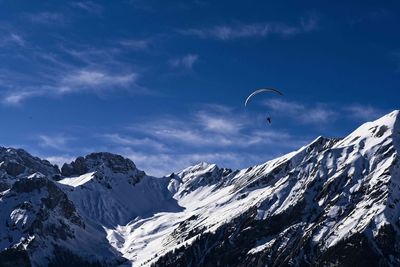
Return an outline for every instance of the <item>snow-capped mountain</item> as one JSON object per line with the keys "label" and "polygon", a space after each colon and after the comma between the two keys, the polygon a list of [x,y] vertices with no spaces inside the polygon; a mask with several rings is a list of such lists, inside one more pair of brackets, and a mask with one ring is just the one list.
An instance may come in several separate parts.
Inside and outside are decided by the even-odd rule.
{"label": "snow-capped mountain", "polygon": [[235,171],[219,167],[214,164],[200,163],[163,178],[152,177],[137,169],[133,162],[120,156],[107,153],[94,153],[77,159],[59,169],[46,161],[33,157],[23,150],[0,149],[0,264],[18,266],[258,266],[400,266],[400,164],[399,160],[400,142],[400,111],[395,111],[377,120],[363,125],[343,139],[318,138],[310,144],[284,156],[257,166]]}
{"label": "snow-capped mountain", "polygon": [[104,226],[113,227],[120,225],[125,225],[137,217],[150,217],[156,213],[163,211],[175,212],[182,209],[173,198],[167,187],[169,182],[169,178],[156,178],[148,176],[142,171],[138,170],[132,161],[121,156],[108,153],[93,153],[83,158],[79,158],[70,164],[65,164],[62,168],[62,174],[66,176],[73,175],[79,176],[68,177],[58,181],[65,186],[61,186],[79,210],[81,214]]}

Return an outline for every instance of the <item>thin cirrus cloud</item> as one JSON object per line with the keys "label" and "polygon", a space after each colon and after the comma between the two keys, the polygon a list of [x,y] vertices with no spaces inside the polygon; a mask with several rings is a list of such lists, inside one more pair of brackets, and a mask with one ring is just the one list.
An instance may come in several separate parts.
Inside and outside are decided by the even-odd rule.
{"label": "thin cirrus cloud", "polygon": [[50,26],[55,25],[64,25],[67,21],[67,19],[63,14],[54,12],[41,12],[39,13],[25,14],[25,17],[32,22],[38,24]]}
{"label": "thin cirrus cloud", "polygon": [[293,119],[302,124],[307,124],[322,125],[333,122],[339,117],[339,115],[346,119],[363,121],[375,119],[385,114],[385,111],[370,105],[365,105],[356,103],[347,105],[335,105],[331,103],[323,103],[308,105],[293,101],[286,101],[278,99],[272,99],[264,102],[264,105],[270,109],[275,114]]}
{"label": "thin cirrus cloud", "polygon": [[145,50],[149,48],[153,42],[153,40],[151,39],[126,39],[120,41],[119,44],[128,49],[137,50]]}
{"label": "thin cirrus cloud", "polygon": [[[245,116],[237,115],[237,111],[228,109],[224,111],[220,109],[214,110],[208,107],[183,118],[179,117],[171,117],[154,120],[150,120],[146,123],[139,123],[132,127],[131,132],[124,135],[116,134],[109,134],[109,149],[132,159],[140,168],[153,175],[165,175],[203,161],[217,163],[222,166],[237,168],[245,167],[256,162],[264,162],[273,157],[296,148],[300,147],[310,141],[306,138],[296,138],[285,131],[253,127],[247,123],[250,119]],[[162,144],[167,150],[155,150],[153,146],[154,142]],[[139,139],[127,137],[138,135],[146,136],[146,138]],[[254,153],[255,149],[259,149],[260,153]],[[264,150],[268,147],[274,150]]]}
{"label": "thin cirrus cloud", "polygon": [[5,33],[0,35],[0,46],[15,45],[22,47],[26,46],[25,45],[25,41],[24,38],[20,35],[16,33],[12,32],[8,33]]}
{"label": "thin cirrus cloud", "polygon": [[300,103],[292,101],[288,101],[277,99],[270,99],[272,100],[265,101],[264,105],[270,109],[273,113],[278,114],[282,116],[289,117],[301,123],[306,124],[323,124],[334,121],[337,116],[337,112],[325,104],[312,105],[307,105]]}
{"label": "thin cirrus cloud", "polygon": [[353,104],[343,108],[346,113],[350,116],[355,119],[362,120],[370,120],[378,118],[384,115],[385,113],[384,111],[369,105]]}
{"label": "thin cirrus cloud", "polygon": [[182,153],[177,155],[164,153],[156,154],[152,154],[140,152],[127,148],[115,151],[115,152],[131,159],[141,169],[147,173],[158,177],[168,175],[173,172],[177,172],[189,166],[203,162],[215,163],[216,161],[221,167],[242,166],[248,164],[249,160],[255,160],[256,156],[251,154],[235,153],[232,152],[228,153],[224,152],[222,153],[216,152]]}
{"label": "thin cirrus cloud", "polygon": [[[2,104],[13,105],[20,105],[26,100],[39,97],[55,96],[59,96],[67,94],[83,92],[83,91],[102,94],[106,91],[120,89],[125,90],[129,89],[129,92],[149,94],[149,90],[137,84],[140,74],[132,70],[132,66],[128,64],[121,59],[121,54],[118,48],[108,46],[104,47],[93,47],[86,45],[73,43],[65,43],[63,38],[60,39],[60,45],[47,49],[32,45],[28,42],[20,35],[8,28],[0,27],[0,46],[12,44],[17,46],[21,46],[28,49],[22,49],[16,50],[17,57],[7,54],[5,58],[11,61],[7,64],[17,65],[22,63],[30,68],[29,71],[18,69],[0,68],[0,96]],[[30,19],[49,18],[55,18],[58,16],[40,13],[41,14]]]}
{"label": "thin cirrus cloud", "polygon": [[[286,132],[269,129],[258,130],[251,125],[252,119],[247,116],[238,114],[233,110],[224,111],[218,110],[203,109],[185,118],[179,118],[175,117],[156,119],[146,123],[141,123],[137,126],[131,128],[146,136],[151,136],[152,139],[165,144],[178,150],[180,149],[185,150],[188,146],[194,149],[215,148],[223,149],[244,148],[260,145],[276,143],[280,143],[282,147],[295,147],[293,142],[289,142],[292,136]],[[297,141],[295,145],[300,144]]]}
{"label": "thin cirrus cloud", "polygon": [[199,112],[198,112],[196,116],[198,120],[200,125],[201,125],[205,128],[204,129],[214,132],[221,133],[236,133],[240,131],[245,125],[245,123],[241,120],[237,120],[229,119],[225,116],[215,116],[215,114],[211,114],[207,112],[203,111]]}
{"label": "thin cirrus cloud", "polygon": [[168,61],[169,65],[174,68],[182,68],[187,70],[191,70],[192,69],[194,64],[198,61],[199,57],[199,55],[195,54],[188,54],[186,55],[178,58],[174,58]]}
{"label": "thin cirrus cloud", "polygon": [[3,103],[11,105],[16,105],[21,104],[24,100],[35,97],[51,95],[60,95],[80,92],[84,91],[101,92],[112,89],[121,88],[127,88],[127,86],[134,85],[138,77],[138,73],[128,73],[124,74],[118,73],[113,73],[97,70],[87,70],[75,70],[62,76],[58,75],[56,81],[46,81],[40,85],[32,87],[27,86],[24,90],[11,90],[4,95]]}
{"label": "thin cirrus cloud", "polygon": [[[177,115],[154,119],[149,118],[144,121],[137,121],[130,126],[118,129],[111,133],[101,133],[90,137],[99,140],[100,147],[104,150],[123,155],[133,160],[138,167],[153,175],[164,175],[184,168],[202,161],[206,161],[233,168],[240,168],[248,166],[256,162],[261,163],[287,152],[300,147],[311,140],[306,137],[295,137],[285,130],[261,127],[252,124],[251,114],[241,114],[238,110],[217,105],[206,105],[195,112],[183,116]],[[51,138],[52,143],[48,140],[47,146],[64,147],[61,140]],[[65,155],[68,151],[58,150]],[[53,159],[54,164],[61,161]]]}
{"label": "thin cirrus cloud", "polygon": [[133,147],[140,147],[157,151],[165,151],[167,150],[164,144],[148,137],[141,138],[137,138],[125,136],[118,133],[114,133],[110,134],[104,134],[100,135],[100,137],[105,139],[106,141],[117,145]]}
{"label": "thin cirrus cloud", "polygon": [[68,142],[74,138],[64,136],[62,135],[53,136],[45,135],[39,135],[38,137],[39,145],[43,147],[49,148],[57,150],[66,150]]}
{"label": "thin cirrus cloud", "polygon": [[103,12],[104,8],[100,4],[90,1],[76,1],[78,2],[73,2],[70,4],[74,7],[78,8],[87,12],[96,14],[100,14]]}
{"label": "thin cirrus cloud", "polygon": [[83,88],[94,89],[112,87],[118,86],[123,87],[130,85],[136,81],[138,77],[137,73],[118,74],[108,73],[103,71],[95,70],[80,70],[69,74],[63,79],[59,88],[59,93],[70,92],[75,90],[79,90]]}
{"label": "thin cirrus cloud", "polygon": [[6,93],[6,94],[3,100],[3,103],[11,105],[16,105],[20,104],[23,100],[37,96],[39,96],[43,94],[43,92],[38,90],[33,90],[35,91],[18,91]]}
{"label": "thin cirrus cloud", "polygon": [[22,32],[9,25],[0,25],[0,47],[7,46],[18,46],[23,47],[26,45],[26,41],[20,32]]}
{"label": "thin cirrus cloud", "polygon": [[226,41],[242,38],[259,37],[267,37],[271,35],[277,35],[283,38],[294,36],[303,33],[314,31],[318,29],[318,23],[319,19],[315,16],[311,16],[306,18],[302,17],[297,25],[291,25],[280,22],[269,22],[248,24],[238,23],[234,25],[219,25],[209,28],[195,28],[178,30],[178,33],[185,35],[192,36],[204,39],[209,38]]}

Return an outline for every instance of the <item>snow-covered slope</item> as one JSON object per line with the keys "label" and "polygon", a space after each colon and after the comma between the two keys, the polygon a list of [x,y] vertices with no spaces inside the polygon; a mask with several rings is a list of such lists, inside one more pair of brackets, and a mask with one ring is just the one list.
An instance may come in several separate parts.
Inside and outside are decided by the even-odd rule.
{"label": "snow-covered slope", "polygon": [[62,267],[66,260],[73,265],[89,266],[98,262],[114,266],[125,261],[116,250],[109,246],[106,237],[106,233],[99,225],[84,221],[76,211],[74,205],[63,191],[53,182],[41,174],[34,174],[28,177],[16,181],[11,188],[1,193],[0,198],[0,252],[0,266],[45,266],[49,265]]}
{"label": "snow-covered slope", "polygon": [[[76,177],[75,176],[62,179],[58,182],[64,185],[63,188],[80,212],[93,221],[98,222],[107,227],[115,227],[119,225],[125,225],[138,217],[143,218],[148,217],[159,211],[165,211],[174,212],[182,210],[167,188],[169,180],[168,178],[158,178],[147,176],[144,172],[137,169],[133,162],[118,155],[114,155],[109,153],[94,153],[82,158],[78,158],[72,165],[78,161],[80,166],[86,173]],[[63,175],[66,168],[66,164],[63,168]],[[80,174],[76,170],[74,174]]]}
{"label": "snow-covered slope", "polygon": [[[116,266],[260,266],[400,266],[400,165],[398,153],[400,146],[400,111],[395,111],[377,120],[364,124],[344,139],[334,139],[319,137],[310,144],[291,153],[257,166],[234,171],[203,162],[162,178],[151,177],[136,168],[133,162],[120,156],[107,153],[93,153],[62,166],[61,179],[54,175],[59,174],[45,163],[39,174],[32,175],[32,170],[21,172],[19,176],[6,176],[7,186],[0,196],[0,250],[0,260],[7,256],[8,260],[18,258],[38,266],[54,261],[62,262],[66,254],[71,255],[79,261],[86,260],[92,264]],[[29,193],[18,191],[22,184],[37,181],[42,186],[33,186]],[[13,162],[13,156],[4,152]]]}
{"label": "snow-covered slope", "polygon": [[[201,231],[195,241],[185,247],[177,248],[174,253],[170,253],[158,260],[156,266],[176,266],[180,264],[194,264],[205,265],[219,262],[222,266],[287,265],[297,266],[320,265],[348,266],[355,263],[360,266],[374,266],[380,264],[394,266],[400,265],[399,250],[399,181],[400,177],[399,168],[398,143],[400,139],[399,124],[399,112],[395,111],[374,122],[365,124],[342,140],[333,140],[320,137],[309,145],[295,152],[275,160],[239,172],[227,182],[223,181],[222,191],[233,186],[228,195],[208,204],[208,214],[205,219],[202,213],[198,214],[198,219],[191,223],[190,231]],[[206,224],[208,229],[204,230]]]}

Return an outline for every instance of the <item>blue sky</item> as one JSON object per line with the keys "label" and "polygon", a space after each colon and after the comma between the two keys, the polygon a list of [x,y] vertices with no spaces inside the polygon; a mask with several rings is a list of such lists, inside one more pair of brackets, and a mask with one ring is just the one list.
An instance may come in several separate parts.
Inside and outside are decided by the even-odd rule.
{"label": "blue sky", "polygon": [[[0,0],[0,119],[2,126],[0,145],[24,148],[34,154],[59,164],[94,151],[109,151],[129,157],[142,169],[151,174],[163,175],[201,161],[216,163],[224,167],[241,168],[260,163],[298,148],[319,136],[337,137],[344,136],[363,122],[374,119],[399,107],[400,93],[400,4],[396,1],[249,1],[208,1],[204,0],[182,1],[131,0],[111,1],[40,1]],[[243,103],[248,94],[259,87],[276,87],[284,93],[283,97],[267,94],[257,97],[246,110]],[[274,122],[268,126],[265,121],[266,116],[271,116]]]}

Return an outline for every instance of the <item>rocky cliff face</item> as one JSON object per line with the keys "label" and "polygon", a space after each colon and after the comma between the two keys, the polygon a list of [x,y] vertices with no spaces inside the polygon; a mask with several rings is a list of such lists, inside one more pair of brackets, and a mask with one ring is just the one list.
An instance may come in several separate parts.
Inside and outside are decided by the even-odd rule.
{"label": "rocky cliff face", "polygon": [[[0,149],[0,180],[3,186],[0,190],[0,262],[21,266],[73,266],[205,266],[400,266],[400,163],[399,159],[400,139],[400,115],[396,110],[376,121],[364,124],[344,139],[319,138],[305,147],[264,164],[237,171],[218,167],[214,164],[201,163],[165,177],[159,178],[151,177],[136,168],[133,162],[120,156],[107,153],[93,153],[63,166],[60,174],[57,167],[30,155],[24,151],[12,149]],[[58,175],[62,176],[58,182],[52,178]]]}
{"label": "rocky cliff face", "polygon": [[37,172],[49,177],[51,177],[55,179],[59,178],[60,172],[57,166],[51,164],[46,160],[42,160],[36,157],[31,156],[31,155],[22,149],[4,148],[0,146],[0,191],[10,188],[15,180],[21,177],[25,177]]}
{"label": "rocky cliff face", "polygon": [[[107,168],[111,170],[114,173],[119,173],[126,174],[131,171],[136,169],[135,164],[130,160],[123,157],[122,156],[104,152],[100,153],[93,153],[88,155],[84,157],[79,157],[74,161],[69,164],[64,164],[61,169],[61,174],[66,177],[75,176],[79,176],[86,173],[90,172],[103,170]],[[145,172],[142,172],[142,176],[144,176]]]}

